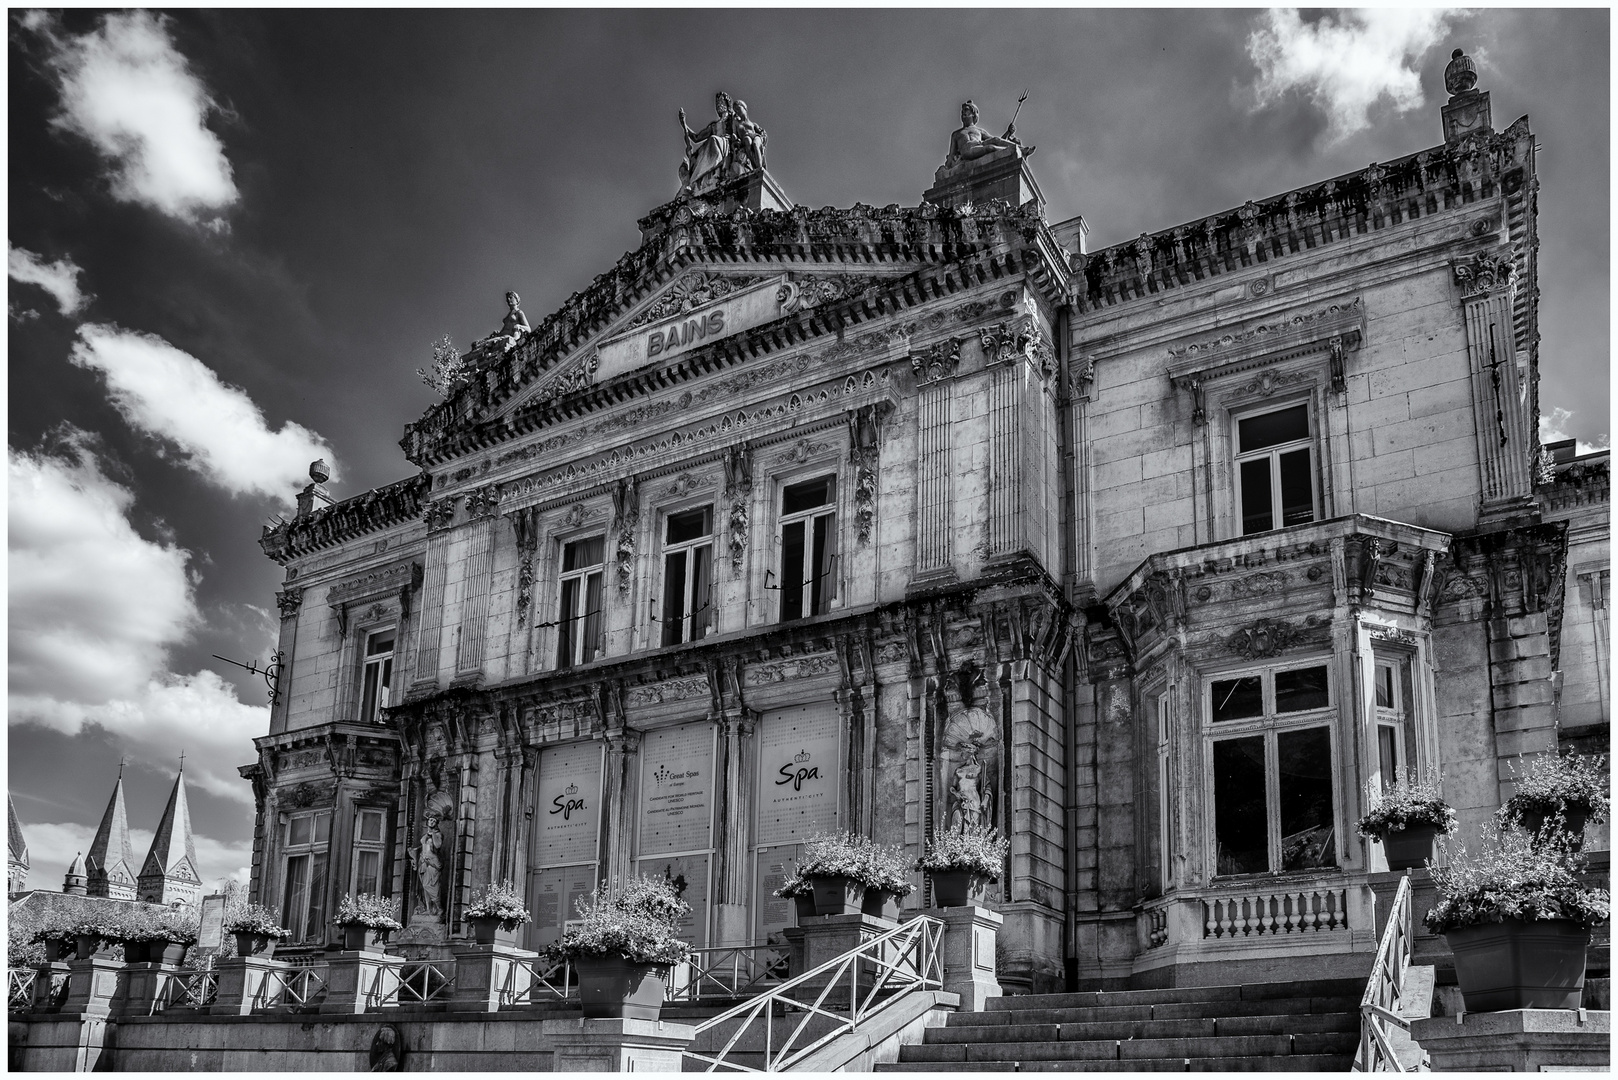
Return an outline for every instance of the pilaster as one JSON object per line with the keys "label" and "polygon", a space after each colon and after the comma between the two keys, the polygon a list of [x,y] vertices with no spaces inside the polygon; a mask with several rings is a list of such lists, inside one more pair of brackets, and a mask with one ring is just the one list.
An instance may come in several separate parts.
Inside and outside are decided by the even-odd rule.
{"label": "pilaster", "polygon": [[1523,515],[1533,507],[1531,464],[1534,437],[1523,401],[1522,373],[1517,364],[1512,314],[1514,262],[1509,248],[1498,252],[1482,253],[1453,266],[1454,277],[1461,290],[1472,383],[1476,433],[1483,488],[1482,524]]}

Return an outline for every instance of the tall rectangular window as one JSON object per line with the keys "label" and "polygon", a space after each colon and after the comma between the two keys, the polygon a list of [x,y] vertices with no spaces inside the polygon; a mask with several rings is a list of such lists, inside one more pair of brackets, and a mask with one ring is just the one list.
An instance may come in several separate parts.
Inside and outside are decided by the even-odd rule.
{"label": "tall rectangular window", "polygon": [[1412,695],[1410,666],[1405,658],[1383,659],[1379,657],[1375,662],[1374,689],[1374,704],[1380,784],[1384,792],[1391,790],[1403,775],[1416,771],[1414,715],[1410,702]]}
{"label": "tall rectangular window", "polygon": [[282,924],[292,931],[293,941],[316,943],[324,940],[327,866],[331,816],[329,810],[288,815],[282,833],[283,873],[283,901]]}
{"label": "tall rectangular window", "polygon": [[560,609],[558,619],[558,669],[590,662],[602,653],[605,537],[594,537],[564,544],[560,582]]}
{"label": "tall rectangular window", "polygon": [[352,863],[352,891],[356,893],[381,894],[383,890],[382,881],[382,868],[384,848],[384,812],[380,810],[362,809],[356,813]]}
{"label": "tall rectangular window", "polygon": [[828,612],[836,594],[836,548],[835,477],[828,476],[785,486],[782,491],[781,532],[781,619],[785,621]]}
{"label": "tall rectangular window", "polygon": [[708,633],[712,625],[711,587],[712,565],[712,507],[704,507],[668,516],[665,533],[661,612],[661,644],[667,646],[700,639]]}
{"label": "tall rectangular window", "polygon": [[1237,418],[1237,495],[1243,535],[1303,524],[1316,520],[1314,446],[1308,406],[1300,405]]}
{"label": "tall rectangular window", "polygon": [[1262,670],[1209,680],[1206,733],[1211,744],[1214,864],[1217,876],[1329,868],[1337,866],[1334,768],[1332,740],[1333,703],[1329,667],[1323,663]]}
{"label": "tall rectangular window", "polygon": [[1172,841],[1171,818],[1173,803],[1171,777],[1171,755],[1172,733],[1171,695],[1166,692],[1157,696],[1157,743],[1159,806],[1159,862],[1161,886],[1166,889],[1170,886],[1172,870]]}
{"label": "tall rectangular window", "polygon": [[359,720],[362,724],[378,722],[380,710],[389,707],[396,634],[394,627],[368,633],[365,640],[365,654],[363,658],[361,704]]}

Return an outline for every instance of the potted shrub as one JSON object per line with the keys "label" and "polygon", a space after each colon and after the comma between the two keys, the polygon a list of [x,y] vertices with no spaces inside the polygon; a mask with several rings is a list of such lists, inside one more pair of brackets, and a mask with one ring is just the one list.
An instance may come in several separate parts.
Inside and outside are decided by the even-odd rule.
{"label": "potted shrub", "polygon": [[[74,958],[76,951],[76,943],[72,928],[74,923],[58,914],[45,919],[29,938],[31,947],[26,954],[20,955],[16,959],[28,958],[31,962],[24,964],[13,961],[12,966],[36,966],[41,963],[62,961]],[[16,948],[17,936],[12,936],[8,942],[12,949]],[[22,928],[13,926],[14,931]]]}
{"label": "potted shrub", "polygon": [[794,870],[774,892],[775,896],[795,901],[798,921],[814,916],[816,912],[814,896],[814,888],[811,882],[802,877],[800,871]]}
{"label": "potted shrub", "polygon": [[1521,774],[1512,766],[1516,792],[1499,811],[1503,823],[1522,826],[1540,844],[1549,830],[1563,831],[1574,839],[1574,847],[1582,846],[1582,835],[1586,823],[1605,823],[1609,813],[1609,778],[1604,754],[1591,757],[1571,753],[1564,755],[1545,754],[1536,757]]}
{"label": "potted shrub", "polygon": [[1422,779],[1406,777],[1400,779],[1392,789],[1382,793],[1371,810],[1358,821],[1358,831],[1361,836],[1382,843],[1389,870],[1400,871],[1420,868],[1433,857],[1437,836],[1453,834],[1457,821],[1455,811],[1442,797],[1437,777]]}
{"label": "potted shrub", "polygon": [[935,903],[940,907],[965,906],[981,893],[982,885],[996,880],[1009,850],[1009,842],[992,829],[979,828],[939,833],[928,845],[916,868],[928,873],[933,885]]}
{"label": "potted shrub", "polygon": [[72,923],[66,930],[67,935],[73,938],[75,945],[75,959],[82,960],[95,956],[102,958],[113,958],[113,949],[123,943],[127,932],[124,926],[116,924],[115,920],[103,918],[98,919],[92,918]]}
{"label": "potted shrub", "polygon": [[1457,979],[1468,1011],[1497,1011],[1526,1008],[1579,1009],[1591,928],[1609,918],[1609,895],[1603,890],[1585,887],[1580,880],[1581,859],[1566,843],[1537,844],[1520,833],[1497,831],[1473,854],[1461,847],[1446,852],[1448,865],[1432,867],[1432,877],[1440,898],[1423,920],[1431,932],[1444,935],[1455,957]]}
{"label": "potted shrub", "polygon": [[150,919],[145,935],[145,961],[177,967],[182,962],[188,949],[197,942],[200,928],[199,916],[194,912],[183,909],[170,909],[156,914]]}
{"label": "potted shrub", "polygon": [[339,906],[336,922],[344,931],[344,949],[352,951],[380,951],[386,945],[390,933],[403,928],[397,917],[399,913],[399,901],[378,895],[364,893],[356,895],[346,893]]}
{"label": "potted shrub", "polygon": [[869,851],[869,861],[866,871],[866,888],[862,913],[897,921],[901,902],[914,888],[910,878],[910,866],[901,849],[896,846],[886,847],[873,844]]}
{"label": "potted shrub", "polygon": [[231,907],[224,917],[223,930],[234,938],[237,956],[246,957],[254,956],[266,959],[271,958],[279,941],[290,936],[291,931],[281,926],[275,912],[266,906],[254,902]]}
{"label": "potted shrub", "polygon": [[660,878],[639,878],[624,882],[614,882],[605,896],[598,890],[576,904],[581,923],[547,948],[546,956],[553,961],[571,961],[578,974],[581,1001],[585,1017],[658,1020],[664,998],[669,966],[689,960],[690,945],[679,938],[678,922],[690,913],[690,906],[679,898],[672,884]]}
{"label": "potted shrub", "polygon": [[817,835],[806,842],[799,874],[813,889],[815,913],[822,916],[861,913],[866,889],[870,882],[874,844],[867,838],[848,833]]}
{"label": "potted shrub", "polygon": [[465,912],[465,918],[473,932],[476,943],[480,945],[497,944],[510,947],[517,946],[517,936],[523,924],[529,922],[531,917],[524,900],[511,881],[488,884],[473,900]]}

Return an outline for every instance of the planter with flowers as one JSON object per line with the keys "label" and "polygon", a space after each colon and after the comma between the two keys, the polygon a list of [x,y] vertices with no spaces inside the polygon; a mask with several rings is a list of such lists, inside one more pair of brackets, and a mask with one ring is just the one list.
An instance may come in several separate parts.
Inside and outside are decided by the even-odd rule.
{"label": "planter with flowers", "polygon": [[244,903],[226,911],[222,930],[234,937],[237,956],[272,959],[277,943],[291,935],[291,931],[280,925],[278,917],[272,909],[258,903]]}
{"label": "planter with flowers", "polygon": [[795,902],[798,920],[801,921],[816,914],[813,883],[802,877],[800,871],[794,870],[774,892],[775,896],[785,899],[790,899]]}
{"label": "planter with flowers", "polygon": [[862,909],[863,913],[896,921],[899,917],[901,901],[915,888],[910,879],[910,864],[898,846],[885,847],[873,844],[869,850],[869,859],[865,873],[866,890]]}
{"label": "planter with flowers", "polygon": [[570,960],[577,972],[584,1016],[594,1018],[658,1019],[664,999],[669,967],[689,960],[691,946],[679,937],[679,924],[691,911],[668,881],[652,877],[612,882],[604,896],[599,889],[576,904],[581,923],[547,948],[546,956],[554,961]]}
{"label": "planter with flowers", "polygon": [[935,903],[940,907],[966,906],[981,895],[983,885],[997,880],[1009,849],[1009,842],[992,829],[980,828],[939,833],[928,845],[916,868],[927,872],[933,885]]}
{"label": "planter with flowers", "polygon": [[1420,868],[1433,857],[1438,836],[1453,834],[1457,821],[1455,811],[1443,798],[1436,776],[1423,779],[1408,777],[1400,780],[1392,790],[1382,793],[1375,806],[1358,821],[1358,831],[1361,836],[1382,843],[1389,870],[1400,871]]}
{"label": "planter with flowers", "polygon": [[465,918],[472,931],[477,944],[516,947],[521,927],[532,919],[524,900],[511,881],[489,884],[475,896],[465,912]]}
{"label": "planter with flowers", "polygon": [[73,939],[75,947],[75,959],[84,960],[93,956],[105,959],[115,959],[114,950],[122,945],[129,933],[129,929],[122,920],[104,917],[74,922],[66,928],[66,935]]}
{"label": "planter with flowers", "polygon": [[1563,833],[1570,837],[1575,848],[1582,846],[1583,831],[1587,823],[1601,824],[1608,820],[1610,805],[1610,780],[1604,754],[1592,757],[1571,753],[1564,755],[1545,754],[1535,758],[1521,774],[1512,766],[1517,791],[1500,810],[1500,819],[1504,824],[1521,826],[1538,845],[1554,833]]}
{"label": "planter with flowers", "polygon": [[1432,877],[1440,898],[1424,920],[1431,933],[1443,934],[1455,957],[1456,976],[1468,1011],[1499,1011],[1529,1008],[1579,1009],[1591,930],[1611,916],[1607,891],[1586,887],[1581,881],[1582,859],[1564,839],[1540,844],[1519,833],[1498,831],[1473,853],[1458,845],[1445,851],[1447,865],[1432,867]]}
{"label": "planter with flowers", "polygon": [[125,928],[125,960],[129,963],[158,963],[175,967],[183,961],[188,948],[197,942],[199,931],[198,915],[186,911],[173,909],[157,912],[146,909],[129,915]]}
{"label": "planter with flowers", "polygon": [[336,924],[344,930],[344,949],[374,952],[381,951],[386,944],[391,933],[403,928],[398,920],[399,900],[372,894],[345,894],[337,913]]}
{"label": "planter with flowers", "polygon": [[872,874],[875,846],[870,839],[850,833],[816,835],[807,841],[798,874],[813,890],[814,914],[822,916],[861,913],[867,889],[876,880]]}

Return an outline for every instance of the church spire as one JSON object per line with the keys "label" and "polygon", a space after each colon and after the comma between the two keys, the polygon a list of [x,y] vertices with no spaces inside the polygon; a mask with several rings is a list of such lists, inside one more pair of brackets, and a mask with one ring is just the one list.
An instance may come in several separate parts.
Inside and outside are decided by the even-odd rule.
{"label": "church spire", "polygon": [[181,767],[157,828],[150,850],[142,866],[137,884],[139,900],[165,904],[180,901],[193,905],[200,903],[201,887],[189,814],[182,760]]}
{"label": "church spire", "polygon": [[22,832],[13,800],[8,791],[8,824],[9,838],[8,873],[8,895],[15,895],[25,890],[29,867],[29,854],[25,838]]}
{"label": "church spire", "polygon": [[121,760],[117,780],[86,860],[88,895],[124,900],[134,900],[136,893],[136,865],[128,821],[123,786],[123,764]]}

